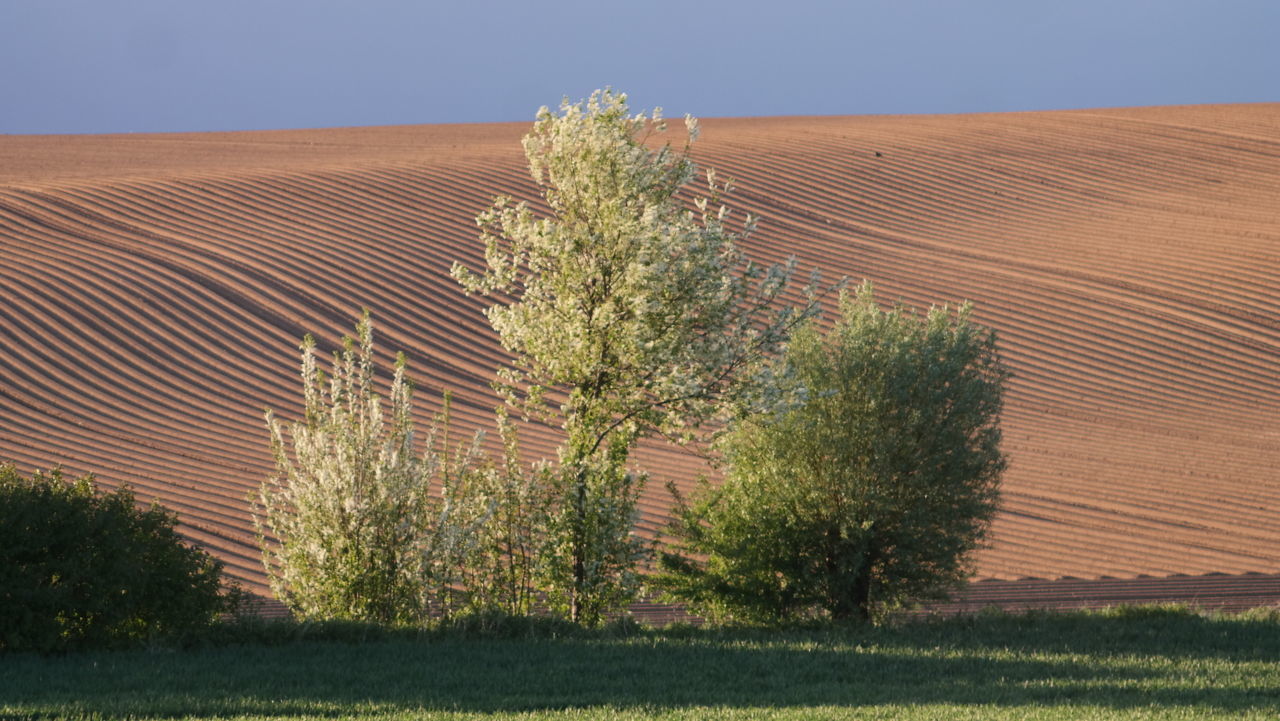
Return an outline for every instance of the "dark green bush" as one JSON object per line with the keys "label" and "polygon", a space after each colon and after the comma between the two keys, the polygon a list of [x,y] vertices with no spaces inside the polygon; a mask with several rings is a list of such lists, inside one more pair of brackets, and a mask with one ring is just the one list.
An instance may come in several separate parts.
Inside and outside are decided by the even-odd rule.
{"label": "dark green bush", "polygon": [[969,576],[969,554],[981,544],[997,507],[1000,476],[1004,468],[999,418],[1007,372],[1000,359],[994,333],[972,322],[968,305],[953,314],[944,307],[920,315],[900,307],[881,310],[868,283],[854,295],[841,297],[841,316],[827,333],[813,323],[794,334],[776,376],[796,378],[808,391],[808,402],[779,414],[744,417],[723,440],[728,472],[720,488],[706,487],[688,502],[678,496],[671,533],[677,545],[659,558],[664,572],[655,582],[698,613],[721,622],[791,622],[819,616],[857,621],[879,618],[892,609],[917,601],[943,598]]}
{"label": "dark green bush", "polygon": [[211,624],[222,614],[234,610],[241,596],[235,588],[223,593],[221,586],[221,563],[200,549],[186,545],[175,531],[176,517],[156,504],[140,510],[127,487],[96,496],[92,474],[73,481],[64,480],[60,468],[23,479],[12,464],[0,464],[0,651],[50,651],[118,645],[193,631]]}

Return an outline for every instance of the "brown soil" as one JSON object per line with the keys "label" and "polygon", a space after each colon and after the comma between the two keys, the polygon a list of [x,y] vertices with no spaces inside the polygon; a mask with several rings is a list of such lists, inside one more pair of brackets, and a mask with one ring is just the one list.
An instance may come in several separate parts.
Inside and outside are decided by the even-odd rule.
{"label": "brown soil", "polygon": [[[980,320],[997,328],[1014,373],[1004,421],[1010,465],[990,547],[976,557],[977,580],[1064,579],[1055,588],[1104,579],[1202,577],[1237,590],[1280,572],[1280,112],[1280,103],[985,115],[706,120],[698,160],[737,180],[733,204],[764,218],[747,251],[765,261],[796,254],[801,269],[875,280],[883,297],[921,306],[972,299]],[[496,193],[533,197],[518,142],[527,125],[505,124],[168,135],[0,136],[0,455],[26,470],[59,462],[72,472],[95,471],[107,486],[126,483],[180,512],[187,534],[226,560],[231,573],[257,591],[265,590],[245,497],[271,470],[262,408],[289,419],[298,413],[297,344],[306,331],[329,343],[350,329],[361,307],[371,307],[385,362],[400,348],[408,352],[425,425],[445,388],[454,390],[458,428],[491,427],[494,396],[486,386],[504,355],[481,314],[484,299],[466,298],[447,274],[451,263],[482,264],[473,218]],[[687,487],[703,467],[693,455],[652,443],[639,454],[655,477],[643,500],[644,526],[654,530],[667,513],[666,479]],[[534,426],[524,432],[529,457],[552,456],[556,433]],[[1038,580],[1018,587],[1054,595]]]}

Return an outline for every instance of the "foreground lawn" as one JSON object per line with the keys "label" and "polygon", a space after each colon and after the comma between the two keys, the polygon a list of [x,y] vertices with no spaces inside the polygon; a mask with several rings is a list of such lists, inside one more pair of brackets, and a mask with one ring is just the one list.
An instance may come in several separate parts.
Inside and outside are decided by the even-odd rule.
{"label": "foreground lawn", "polygon": [[308,640],[163,650],[84,653],[52,658],[24,655],[0,656],[0,718],[51,718],[456,719],[483,716],[501,719],[743,719],[904,718],[908,719],[1275,718],[1280,711],[1280,622],[1271,617],[1208,618],[1186,612],[1147,609],[1098,614],[987,616],[874,628],[789,631],[644,631],[623,637],[481,639],[443,636],[354,642]]}

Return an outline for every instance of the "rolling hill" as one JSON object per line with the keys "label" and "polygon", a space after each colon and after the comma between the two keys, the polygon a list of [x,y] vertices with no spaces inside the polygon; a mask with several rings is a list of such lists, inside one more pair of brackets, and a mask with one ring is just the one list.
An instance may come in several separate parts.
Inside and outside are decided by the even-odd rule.
{"label": "rolling hill", "polygon": [[[1138,598],[1183,597],[1224,604],[1280,601],[1280,103],[947,116],[808,117],[705,120],[694,157],[738,184],[729,204],[763,217],[746,250],[760,261],[797,257],[800,270],[875,281],[881,298],[918,306],[972,300],[979,320],[998,329],[1005,357],[1014,374],[1003,420],[1010,465],[991,545],[977,556],[972,604],[1049,598],[1066,605]],[[106,486],[128,483],[180,513],[186,534],[224,559],[231,574],[261,593],[264,580],[245,497],[272,469],[262,409],[290,419],[300,410],[297,345],[307,331],[331,346],[368,306],[387,367],[396,350],[407,351],[424,425],[447,388],[454,392],[457,436],[491,426],[495,398],[487,385],[504,355],[481,313],[485,300],[465,297],[447,273],[454,260],[479,268],[483,257],[473,218],[497,194],[534,198],[519,143],[527,123],[192,134],[0,137],[0,455],[26,471],[59,463],[72,472],[95,471]],[[698,457],[654,442],[638,454],[655,478],[643,499],[644,528],[660,525],[668,507],[663,481],[687,485],[704,469]],[[522,431],[527,458],[550,456],[557,440],[552,430],[530,425]]]}

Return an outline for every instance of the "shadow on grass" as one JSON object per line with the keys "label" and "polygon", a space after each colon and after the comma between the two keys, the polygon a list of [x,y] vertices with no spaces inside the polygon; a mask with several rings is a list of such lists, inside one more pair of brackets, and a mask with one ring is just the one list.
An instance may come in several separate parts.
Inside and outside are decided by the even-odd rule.
{"label": "shadow on grass", "polygon": [[467,640],[454,638],[366,643],[307,642],[274,646],[233,646],[185,651],[139,651],[46,658],[18,656],[1,659],[0,708],[25,714],[94,713],[145,718],[203,715],[334,716],[424,709],[467,712],[529,711],[596,707],[662,710],[687,706],[786,707],[948,704],[980,704],[1010,707],[1076,705],[1121,709],[1160,705],[1223,711],[1262,710],[1280,704],[1280,624],[1159,613],[1126,617],[1072,616],[982,617],[913,624],[896,628],[672,633],[648,632],[622,639]]}

